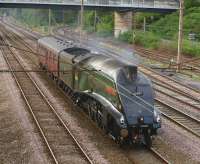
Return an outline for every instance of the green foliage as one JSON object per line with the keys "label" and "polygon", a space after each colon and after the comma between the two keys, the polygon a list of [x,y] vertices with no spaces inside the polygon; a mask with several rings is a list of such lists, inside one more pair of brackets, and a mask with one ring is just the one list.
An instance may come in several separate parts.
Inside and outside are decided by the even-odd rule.
{"label": "green foliage", "polygon": [[159,47],[161,39],[160,37],[155,35],[154,33],[150,32],[146,32],[138,31],[134,32],[134,35],[132,31],[129,31],[119,35],[119,40],[130,43],[133,43],[133,34],[134,36],[134,43],[138,45],[145,46],[143,47],[155,49]]}
{"label": "green foliage", "polygon": [[113,34],[114,24],[113,13],[109,12],[100,12],[96,13],[98,14],[98,20],[99,20],[97,24],[97,33],[102,36],[111,36]]}
{"label": "green foliage", "polygon": [[164,39],[169,39],[174,37],[174,36],[178,31],[178,21],[179,23],[178,13],[176,12],[161,18],[161,19],[153,23],[149,26],[149,30],[150,28],[153,32],[161,37],[166,38]]}
{"label": "green foliage", "polygon": [[113,26],[110,24],[104,23],[100,23],[102,24],[98,24],[97,27],[97,32],[99,36],[112,36],[113,30]]}
{"label": "green foliage", "polygon": [[[179,20],[179,15],[178,11],[170,14],[150,13],[139,12],[135,14],[134,21],[137,30],[134,39],[135,43],[143,46],[149,48],[156,48],[160,47],[163,40],[167,40],[167,42],[171,42],[170,49],[177,49],[178,26]],[[197,41],[200,41],[200,0],[184,0],[185,4],[184,17],[184,35],[183,52],[186,54],[196,55],[200,54],[199,43],[192,43],[187,40],[189,33],[194,32],[197,36]],[[97,32],[97,34],[104,37],[113,35],[114,23],[114,19],[113,12],[101,11],[96,12],[97,19],[95,21],[95,11],[84,11],[84,29],[89,32]],[[9,13],[22,23],[32,28],[41,27],[44,31],[48,31],[48,16],[49,12],[48,9],[11,9],[13,10],[5,9],[0,10],[0,14]],[[64,23],[73,27],[79,26],[80,22],[80,18],[79,14],[76,10],[72,10],[60,11],[52,10],[52,17],[51,24],[54,25]],[[132,31],[129,31],[119,35],[119,40],[130,43],[132,43],[133,37]],[[146,33],[142,32],[144,17],[146,18]]]}
{"label": "green foliage", "polygon": [[133,32],[131,31],[127,31],[129,32],[124,32],[124,33],[119,35],[119,40],[123,41],[124,42],[133,43]]}
{"label": "green foliage", "polygon": [[94,24],[96,23],[94,23],[95,19],[94,21],[95,17],[95,12],[93,11],[85,11],[84,16],[84,30],[86,30],[88,32],[94,32],[95,30]]}
{"label": "green foliage", "polygon": [[23,23],[27,24],[32,27],[35,27],[39,25],[41,26],[45,26],[48,25],[48,10],[40,9],[16,9],[11,12],[11,14],[12,16],[19,20]]}
{"label": "green foliage", "polygon": [[[195,8],[191,8],[186,11],[186,15],[184,17],[184,26],[185,32],[184,30],[185,36],[189,36],[187,35],[191,32],[195,32],[193,33],[199,34],[200,32],[200,7],[193,7]],[[199,39],[200,41],[200,38]]]}
{"label": "green foliage", "polygon": [[152,13],[146,12],[148,13],[137,12],[139,13],[135,13],[133,20],[134,21],[136,22],[138,28],[139,27],[143,26],[144,17],[146,18],[147,24],[154,22],[157,20],[159,20],[163,15],[164,14],[156,13]]}
{"label": "green foliage", "polygon": [[[178,28],[179,19],[178,12],[177,12],[164,16],[166,17],[163,17],[159,20],[149,25],[149,29],[150,29],[156,34],[163,38],[168,39],[170,39],[177,38]],[[191,32],[198,34],[200,33],[200,7],[195,7],[185,10],[184,21],[184,37],[187,38],[188,38],[188,34]]]}
{"label": "green foliage", "polygon": [[84,25],[87,26],[94,26],[94,20],[95,12],[93,11],[85,11],[84,14]]}
{"label": "green foliage", "polygon": [[73,26],[78,24],[78,15],[79,13],[77,11],[73,10],[65,10],[64,13],[64,19],[63,17],[64,22],[62,23],[66,23],[68,25],[72,25]]}
{"label": "green foliage", "polygon": [[[108,12],[96,11],[96,16],[97,18],[95,20],[95,11],[85,11],[84,16],[84,29],[88,31],[86,32],[94,32],[96,31],[99,36],[111,36],[113,34],[114,22],[113,16],[112,12]],[[95,26],[96,23],[96,28]]]}
{"label": "green foliage", "polygon": [[[183,48],[182,50],[183,54],[193,56],[200,56],[200,43],[198,42],[194,42],[184,39],[183,42]],[[170,42],[168,43],[170,44],[165,44],[165,48],[168,48],[175,51],[177,50],[177,45],[178,45],[177,41],[172,41]]]}
{"label": "green foliage", "polygon": [[141,45],[147,48],[156,49],[159,47],[161,39],[160,37],[151,32],[145,32],[137,31],[135,37],[135,44]]}
{"label": "green foliage", "polygon": [[185,8],[187,9],[188,8],[200,6],[200,1],[198,0],[184,0]]}
{"label": "green foliage", "polygon": [[200,43],[196,42],[192,42],[187,40],[184,40],[183,45],[183,53],[187,55],[198,56],[200,56]]}

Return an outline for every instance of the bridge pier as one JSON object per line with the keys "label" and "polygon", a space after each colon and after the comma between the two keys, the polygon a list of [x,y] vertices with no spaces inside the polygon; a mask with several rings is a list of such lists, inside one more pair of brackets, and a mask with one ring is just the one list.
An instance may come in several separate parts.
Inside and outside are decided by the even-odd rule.
{"label": "bridge pier", "polygon": [[115,38],[118,38],[120,34],[121,34],[132,29],[132,12],[130,11],[126,12],[115,12],[114,15],[114,34]]}

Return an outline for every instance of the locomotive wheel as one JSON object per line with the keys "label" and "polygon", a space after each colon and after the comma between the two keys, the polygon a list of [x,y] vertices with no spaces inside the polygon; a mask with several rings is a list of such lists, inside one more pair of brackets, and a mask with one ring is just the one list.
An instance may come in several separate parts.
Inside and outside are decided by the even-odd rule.
{"label": "locomotive wheel", "polygon": [[117,126],[115,125],[117,125],[115,121],[112,117],[109,117],[108,120],[108,129],[112,136],[113,135],[114,136],[117,142],[118,142],[118,136],[119,136],[117,132]]}
{"label": "locomotive wheel", "polygon": [[152,141],[151,137],[150,132],[147,131],[149,130],[145,130],[144,135],[145,145],[146,143],[147,148],[151,148],[152,146]]}
{"label": "locomotive wheel", "polygon": [[96,121],[96,112],[94,111],[96,107],[95,105],[96,105],[95,101],[91,100],[89,100],[88,103],[88,109],[89,117],[94,121]]}
{"label": "locomotive wheel", "polygon": [[102,128],[106,135],[110,132],[109,131],[108,127],[102,124]]}
{"label": "locomotive wheel", "polygon": [[91,119],[91,114],[92,116],[91,111],[91,107],[90,102],[87,106],[88,110],[88,115]]}
{"label": "locomotive wheel", "polygon": [[76,104],[78,106],[79,105],[81,100],[80,96],[77,95],[79,94],[74,93],[72,97],[72,100],[75,106]]}
{"label": "locomotive wheel", "polygon": [[101,129],[102,127],[102,120],[100,119],[103,119],[99,117],[101,117],[98,113],[97,111],[96,118],[97,124]]}
{"label": "locomotive wheel", "polygon": [[[94,121],[96,121],[96,116],[95,118],[96,115],[93,109],[91,109],[91,119]],[[94,107],[93,105],[92,108]]]}

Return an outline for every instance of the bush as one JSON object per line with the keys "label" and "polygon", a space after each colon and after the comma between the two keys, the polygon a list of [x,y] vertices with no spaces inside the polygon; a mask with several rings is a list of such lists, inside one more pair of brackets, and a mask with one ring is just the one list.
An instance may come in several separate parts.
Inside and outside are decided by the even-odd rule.
{"label": "bush", "polygon": [[133,32],[131,31],[127,31],[129,32],[125,32],[122,34],[120,34],[118,39],[121,41],[131,43],[133,43]]}
{"label": "bush", "polygon": [[97,27],[97,33],[98,35],[103,37],[106,36],[112,36],[113,32],[113,29],[112,24],[102,23],[100,24],[98,24]]}
{"label": "bush", "polygon": [[[154,33],[150,32],[146,32],[138,31],[134,34],[135,35],[134,38],[135,45],[136,44],[143,46],[147,48],[157,49],[160,45],[161,38],[157,36]],[[129,32],[125,32],[122,34],[120,34],[118,39],[124,42],[131,43],[133,43],[133,32],[131,31],[127,31]]]}
{"label": "bush", "polygon": [[141,45],[147,48],[157,49],[159,47],[161,40],[162,39],[154,34],[155,33],[149,32],[144,32],[138,31],[137,33],[136,31],[135,40],[135,44]]}
{"label": "bush", "polygon": [[192,42],[187,40],[184,40],[183,43],[183,53],[187,55],[198,56],[200,56],[200,43],[196,42]]}
{"label": "bush", "polygon": [[[198,42],[192,42],[188,40],[184,39],[183,42],[183,44],[182,53],[186,55],[195,56],[200,56],[200,43]],[[163,47],[177,52],[177,49],[178,45],[177,41],[170,41],[166,43],[166,41],[163,42]]]}

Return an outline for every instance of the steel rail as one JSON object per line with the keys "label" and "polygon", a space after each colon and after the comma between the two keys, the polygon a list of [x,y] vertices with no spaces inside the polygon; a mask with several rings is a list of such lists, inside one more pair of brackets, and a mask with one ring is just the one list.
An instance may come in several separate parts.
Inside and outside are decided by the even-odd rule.
{"label": "steel rail", "polygon": [[[171,64],[171,66],[176,66],[176,64],[174,61],[172,64],[170,61],[171,59],[175,57],[175,56],[168,53],[167,54],[167,58],[166,55],[159,54],[159,52],[155,53],[150,50],[139,47],[136,47],[135,50],[136,53],[143,57],[160,62],[164,64],[168,64],[170,67],[170,62]],[[199,58],[194,58],[196,59],[189,59],[185,58],[182,63],[182,67],[181,70],[187,70],[192,71],[193,69],[196,73],[200,73],[200,68],[197,64],[197,62],[195,65],[195,60],[199,60]],[[190,60],[191,60],[191,64],[187,64],[188,62],[186,61],[189,61],[190,63]],[[171,69],[177,69],[175,68],[170,68]],[[168,68],[169,70],[169,66]]]}
{"label": "steel rail", "polygon": [[[167,103],[162,101],[162,100],[156,98],[157,105],[159,104],[163,105],[162,106],[159,110],[164,117],[178,125],[188,131],[193,134],[199,138],[200,138],[200,120],[190,115],[183,112]],[[162,110],[162,107],[166,108],[164,109],[165,111],[167,110],[174,113],[172,114],[176,114],[172,116],[171,116]],[[199,129],[198,128],[196,132],[195,129],[197,127],[198,127],[199,125]],[[172,117],[174,116],[174,118]],[[199,130],[199,132],[197,131]],[[190,122],[187,122],[188,121]],[[189,125],[191,126],[188,126]]]}
{"label": "steel rail", "polygon": [[[66,125],[62,119],[58,114],[50,103],[49,101],[42,92],[39,87],[36,83],[32,78],[30,75],[31,74],[26,73],[26,74],[32,82],[39,92],[42,97],[49,106],[52,111],[56,116],[58,120],[59,120],[61,124],[65,129],[71,137],[81,151],[84,156],[89,163],[92,164],[93,164],[92,160],[90,158],[81,146],[75,137],[70,130]],[[53,151],[48,142],[47,138],[46,138],[41,126],[35,115],[29,102],[15,74],[14,71],[12,73],[12,74],[17,84],[28,107],[36,123],[37,127],[38,127],[41,134],[48,148],[53,159],[56,164],[58,163],[58,160],[57,160]],[[16,57],[11,49],[10,50],[10,51],[13,56],[20,65],[23,69],[24,68],[17,57],[17,55]],[[12,66],[11,65],[9,62],[9,60],[4,54],[4,57],[10,69],[13,70]]]}
{"label": "steel rail", "polygon": [[[178,85],[180,85],[180,87],[186,87],[184,88],[189,89],[195,92],[200,95],[200,90],[194,88],[182,83],[179,81],[169,77],[165,75],[162,75],[156,71],[153,70],[147,67],[144,66],[140,67],[142,69],[138,69],[145,74],[148,74],[148,76],[153,76],[147,73],[145,73],[145,68],[147,71],[151,71],[150,72],[162,77],[162,78],[166,78],[168,80],[177,84]],[[165,83],[167,83],[169,85],[166,81]]]}
{"label": "steel rail", "polygon": [[[151,152],[155,155],[153,156],[157,156],[155,157],[157,158],[163,162],[165,163],[169,163],[164,157],[163,158],[161,154],[158,154],[160,153],[155,150],[156,149],[151,148]],[[64,93],[63,92],[63,94],[64,94]]]}
{"label": "steel rail", "polygon": [[192,96],[194,95],[189,95],[189,94],[179,89],[174,86],[172,86],[167,83],[163,82],[162,83],[160,82],[155,81],[157,80],[152,80],[153,84],[155,84],[159,86],[163,87],[167,89],[175,92],[176,93],[181,94],[181,95],[191,99],[195,101],[198,101],[200,104],[200,99],[197,99],[199,98]]}
{"label": "steel rail", "polygon": [[[156,158],[157,158],[163,162],[167,164],[171,163],[165,159],[160,153],[153,148],[150,149],[150,150]],[[64,94],[63,91],[62,93]]]}
{"label": "steel rail", "polygon": [[160,159],[163,163],[168,164],[170,164],[170,162],[157,151],[156,152],[155,148],[151,147],[153,148],[150,148],[150,150],[156,158]]}
{"label": "steel rail", "polygon": [[[21,93],[23,98],[24,98],[25,102],[29,109],[29,111],[30,111],[33,118],[41,134],[43,139],[44,139],[45,143],[49,150],[51,155],[52,156],[55,163],[58,164],[58,162],[48,142],[40,125],[35,115],[29,102],[28,103],[28,99],[27,99],[23,90],[18,80],[17,79],[16,75],[15,75],[14,71],[12,71],[12,75]],[[4,54],[3,56],[6,62],[10,69],[10,70],[14,70],[13,69],[9,62],[7,57]]]}
{"label": "steel rail", "polygon": [[[193,104],[189,102],[184,100],[185,99],[178,98],[177,95],[172,95],[160,89],[158,89],[154,87],[154,90],[162,94],[174,99],[185,105],[187,105],[193,108],[193,109],[200,110],[200,106],[199,107],[194,105],[200,105],[200,103],[199,101],[197,104]],[[177,92],[171,91],[175,93]],[[185,98],[190,99],[188,97]]]}
{"label": "steel rail", "polygon": [[[22,44],[27,48],[25,49],[29,49],[26,51],[34,52],[35,53],[33,49],[24,41],[25,40],[21,38],[23,37],[17,35],[15,34],[17,33],[12,32],[14,31],[9,30],[10,34],[9,32],[10,35],[11,33],[14,38],[15,39],[17,40],[13,40],[12,38],[13,42],[14,42],[18,45],[21,41],[21,45]],[[5,27],[6,26],[2,23],[0,23],[1,25]],[[21,39],[18,38],[20,37]],[[11,27],[10,25],[9,27]],[[18,39],[18,43],[17,41]]]}
{"label": "steel rail", "polygon": [[153,148],[151,148],[150,151],[158,158],[163,162],[166,163],[171,163],[165,159],[160,153]]}
{"label": "steel rail", "polygon": [[[176,97],[178,95],[172,95],[160,89],[154,87],[154,89],[155,91],[167,96],[185,105],[187,105],[191,107],[193,109],[200,110],[200,107],[199,107],[195,105],[200,105],[199,101],[197,104],[193,104],[187,101],[186,101],[183,99]],[[189,100],[187,97],[186,98]],[[174,93],[176,93],[175,91]]]}
{"label": "steel rail", "polygon": [[[40,35],[37,34],[33,32],[35,31],[30,31],[30,30],[26,28],[26,29],[22,27],[21,26],[10,22],[10,23],[3,21],[5,22],[1,22],[4,24],[10,27],[15,29],[16,30],[20,32],[24,35],[25,35],[29,38],[31,39],[29,40],[37,40],[41,37],[43,36],[41,35]],[[37,36],[35,35],[39,35],[38,36]]]}

